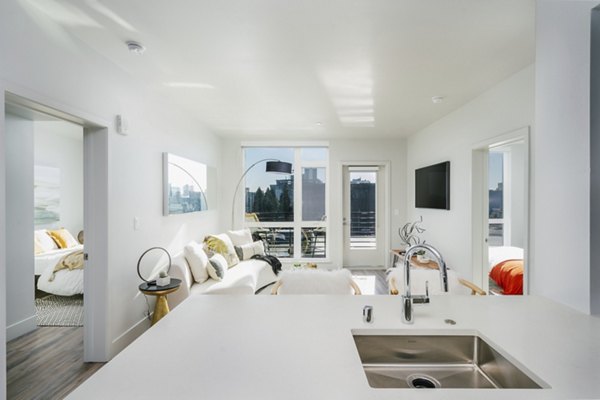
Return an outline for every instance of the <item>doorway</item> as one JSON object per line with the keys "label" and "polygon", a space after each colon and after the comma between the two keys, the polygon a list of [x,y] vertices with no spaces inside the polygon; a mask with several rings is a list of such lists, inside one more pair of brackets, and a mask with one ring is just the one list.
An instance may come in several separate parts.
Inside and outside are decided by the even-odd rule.
{"label": "doorway", "polygon": [[375,163],[347,164],[343,166],[343,225],[344,239],[343,262],[344,267],[354,268],[359,267],[385,268],[386,256],[389,249],[389,235],[387,227],[388,203],[388,179],[387,172],[389,168],[387,164]]}
{"label": "doorway", "polygon": [[[4,92],[4,104],[6,116],[3,120],[5,134],[15,126],[27,133],[25,141],[21,135],[17,135],[18,147],[6,148],[6,158],[16,155],[27,159],[22,168],[15,168],[23,176],[17,180],[24,190],[14,193],[10,192],[10,183],[7,178],[6,215],[11,217],[22,234],[14,239],[23,245],[11,246],[11,235],[7,235],[6,244],[7,249],[14,250],[13,259],[28,260],[24,269],[17,274],[18,285],[23,285],[24,290],[23,301],[18,305],[28,317],[11,322],[7,320],[7,338],[13,338],[36,329],[34,270],[34,202],[33,198],[34,160],[33,126],[35,121],[59,121],[70,126],[77,126],[82,137],[81,145],[84,160],[79,172],[83,177],[82,199],[83,228],[72,234],[77,241],[77,235],[83,242],[83,236],[78,233],[85,230],[85,254],[80,254],[84,260],[84,275],[82,284],[85,297],[83,308],[83,351],[82,360],[86,362],[107,361],[109,357],[109,348],[107,340],[107,302],[108,272],[106,268],[108,260],[108,131],[105,123],[92,121],[24,97],[12,93]],[[49,217],[52,210],[51,206],[38,216]],[[14,297],[4,293],[11,309],[10,302],[14,302]],[[69,107],[59,107],[65,111]],[[7,262],[7,269],[12,265]],[[7,270],[7,280],[10,274]],[[9,228],[7,219],[7,232]]]}
{"label": "doorway", "polygon": [[528,283],[528,267],[527,256],[528,252],[529,176],[529,152],[528,127],[514,132],[500,136],[475,147],[473,151],[472,175],[473,201],[472,205],[473,255],[473,271],[474,281],[488,293],[494,295],[522,295],[527,293]]}

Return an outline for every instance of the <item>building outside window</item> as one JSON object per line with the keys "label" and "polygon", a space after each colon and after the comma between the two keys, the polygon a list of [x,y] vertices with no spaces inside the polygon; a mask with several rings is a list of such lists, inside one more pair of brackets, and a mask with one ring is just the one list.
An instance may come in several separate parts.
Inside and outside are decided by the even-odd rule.
{"label": "building outside window", "polygon": [[275,159],[292,163],[293,171],[291,175],[282,175],[265,172],[265,167],[258,166],[249,171],[245,179],[245,226],[250,228],[256,240],[264,240],[268,253],[280,258],[299,259],[322,259],[327,257],[327,223],[328,193],[327,189],[328,163],[328,149],[324,147],[244,147],[244,170],[261,159]]}

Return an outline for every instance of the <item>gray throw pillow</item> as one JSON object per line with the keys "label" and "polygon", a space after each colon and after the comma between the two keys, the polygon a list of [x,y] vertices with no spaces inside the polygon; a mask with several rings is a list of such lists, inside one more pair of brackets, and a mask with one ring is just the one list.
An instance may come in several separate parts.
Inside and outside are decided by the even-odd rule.
{"label": "gray throw pillow", "polygon": [[223,279],[228,268],[228,264],[225,258],[220,254],[215,254],[209,259],[209,263],[207,266],[207,270],[210,277],[215,280],[220,281]]}
{"label": "gray throw pillow", "polygon": [[261,241],[255,241],[255,242],[239,246],[235,246],[235,250],[240,260],[246,260],[250,259],[253,255],[265,255],[264,243]]}

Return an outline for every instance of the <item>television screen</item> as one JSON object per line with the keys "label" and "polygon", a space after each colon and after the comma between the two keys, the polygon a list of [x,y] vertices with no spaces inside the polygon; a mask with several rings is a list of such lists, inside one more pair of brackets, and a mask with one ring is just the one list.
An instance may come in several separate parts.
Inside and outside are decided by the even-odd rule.
{"label": "television screen", "polygon": [[450,162],[448,161],[415,170],[415,208],[450,209]]}

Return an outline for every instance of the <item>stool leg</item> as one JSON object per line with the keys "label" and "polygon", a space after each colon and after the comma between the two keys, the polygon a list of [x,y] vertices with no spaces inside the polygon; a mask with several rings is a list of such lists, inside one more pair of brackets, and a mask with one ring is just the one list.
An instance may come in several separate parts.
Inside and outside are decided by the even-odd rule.
{"label": "stool leg", "polygon": [[170,312],[167,300],[166,295],[159,295],[157,297],[153,316],[152,321],[152,326],[156,323],[161,319],[167,314]]}

